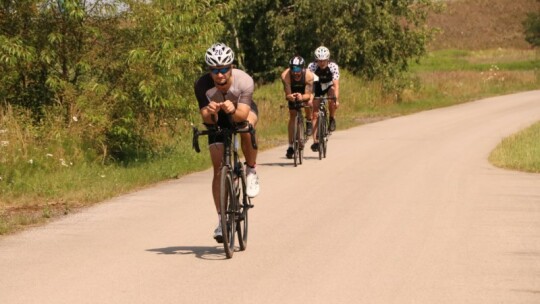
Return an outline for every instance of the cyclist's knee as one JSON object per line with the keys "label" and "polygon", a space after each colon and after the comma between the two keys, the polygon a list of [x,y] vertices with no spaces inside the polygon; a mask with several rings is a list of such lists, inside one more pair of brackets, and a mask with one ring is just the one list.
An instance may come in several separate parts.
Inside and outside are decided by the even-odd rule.
{"label": "cyclist's knee", "polygon": [[250,111],[247,118],[248,122],[254,127],[256,126],[258,120],[258,116],[254,112]]}

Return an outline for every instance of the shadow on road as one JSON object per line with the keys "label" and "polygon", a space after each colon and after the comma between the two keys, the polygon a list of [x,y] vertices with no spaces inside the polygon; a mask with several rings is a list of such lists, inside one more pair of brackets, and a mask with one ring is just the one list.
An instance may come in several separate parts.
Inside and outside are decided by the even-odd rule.
{"label": "shadow on road", "polygon": [[288,163],[257,163],[258,166],[274,166],[287,167],[295,165],[291,162],[286,162]]}
{"label": "shadow on road", "polygon": [[[272,166],[289,167],[294,166],[293,160],[292,159],[285,162],[266,163],[257,163],[258,166]],[[303,159],[306,160],[311,159],[315,160],[314,159],[318,160],[318,156],[304,156]],[[285,159],[284,157],[283,159]]]}
{"label": "shadow on road", "polygon": [[172,247],[167,247],[161,248],[147,249],[147,251],[152,252],[159,254],[171,255],[175,254],[184,255],[193,255],[198,258],[208,260],[221,260],[226,259],[226,257],[222,247],[217,246],[217,247],[208,246],[204,247],[192,246],[176,246]]}

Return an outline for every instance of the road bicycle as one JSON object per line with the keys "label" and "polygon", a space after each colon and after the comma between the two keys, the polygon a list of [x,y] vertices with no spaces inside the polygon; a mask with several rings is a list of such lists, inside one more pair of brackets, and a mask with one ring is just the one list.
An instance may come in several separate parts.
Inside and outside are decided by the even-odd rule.
{"label": "road bicycle", "polygon": [[255,130],[251,124],[247,121],[240,123],[232,122],[232,118],[228,115],[231,122],[231,128],[226,128],[215,125],[206,125],[207,129],[200,131],[193,125],[193,148],[198,154],[200,150],[198,138],[203,135],[212,136],[223,136],[224,140],[224,149],[220,180],[220,214],[224,249],[227,259],[232,258],[235,250],[235,240],[237,235],[239,251],[243,251],[247,248],[248,232],[248,210],[254,207],[246,193],[246,173],[244,164],[241,162],[238,151],[240,133],[251,133],[251,143],[254,149],[257,149],[255,134]]}
{"label": "road bicycle", "polygon": [[298,164],[303,164],[303,160],[304,146],[308,139],[308,135],[305,129],[304,120],[302,113],[302,108],[310,106],[306,104],[302,101],[296,101],[291,105],[290,109],[296,110],[295,120],[293,130],[293,154],[294,164],[295,168]]}
{"label": "road bicycle", "polygon": [[326,158],[328,142],[329,135],[332,133],[328,131],[328,114],[326,106],[328,100],[335,100],[337,99],[334,97],[321,96],[323,97],[314,97],[314,100],[319,100],[319,110],[317,116],[317,125],[316,138],[318,139],[319,147],[318,149],[319,159]]}

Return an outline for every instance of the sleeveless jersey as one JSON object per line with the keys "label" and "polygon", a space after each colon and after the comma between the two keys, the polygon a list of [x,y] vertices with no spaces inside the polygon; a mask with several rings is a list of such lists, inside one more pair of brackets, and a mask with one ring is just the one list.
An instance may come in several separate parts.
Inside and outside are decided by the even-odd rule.
{"label": "sleeveless jersey", "polygon": [[291,88],[291,92],[294,93],[298,93],[305,94],[305,85],[306,87],[305,80],[305,76],[306,72],[305,69],[303,69],[301,78],[297,81],[295,81],[291,74],[289,74],[290,78]]}

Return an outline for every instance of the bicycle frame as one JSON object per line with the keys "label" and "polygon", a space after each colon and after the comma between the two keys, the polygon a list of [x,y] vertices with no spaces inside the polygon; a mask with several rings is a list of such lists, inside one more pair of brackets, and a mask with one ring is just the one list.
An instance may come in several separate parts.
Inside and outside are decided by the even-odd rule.
{"label": "bicycle frame", "polygon": [[319,148],[319,160],[326,157],[327,150],[328,138],[331,133],[328,130],[328,123],[327,116],[328,114],[326,105],[328,100],[336,100],[336,98],[334,97],[320,96],[322,97],[314,97],[314,100],[319,100],[319,110],[317,116],[317,131],[315,136],[318,138]]}
{"label": "bicycle frame", "polygon": [[293,153],[294,164],[295,168],[298,164],[302,164],[303,158],[303,152],[304,146],[308,139],[308,137],[304,128],[304,119],[302,111],[302,108],[309,107],[302,101],[295,101],[294,106],[289,109],[296,111],[294,127],[293,132],[293,145],[294,155]]}
{"label": "bicycle frame", "polygon": [[255,135],[255,131],[252,125],[247,121],[240,123],[234,123],[229,115],[232,128],[223,128],[216,125],[207,125],[207,130],[200,131],[193,125],[193,140],[192,145],[196,152],[200,152],[198,137],[202,135],[223,135],[224,139],[224,148],[221,168],[220,187],[220,203],[222,232],[224,248],[227,258],[232,258],[235,248],[235,234],[237,234],[240,251],[245,250],[247,245],[248,219],[248,210],[253,207],[249,198],[246,193],[246,179],[244,166],[240,160],[238,152],[238,133],[251,133],[252,147],[257,150]]}

